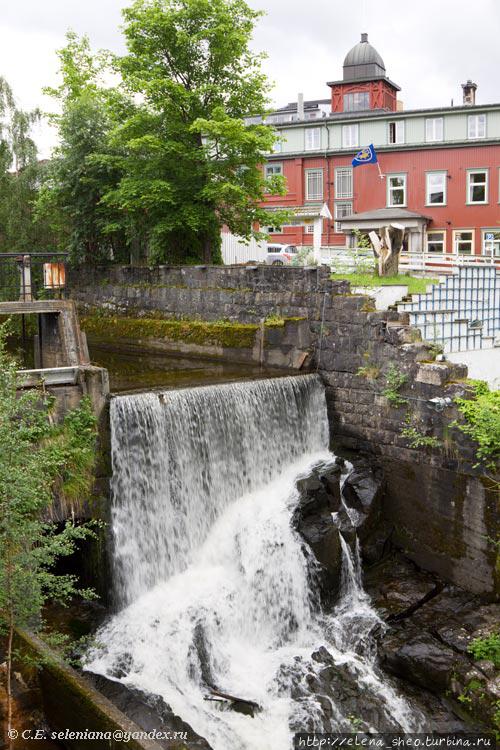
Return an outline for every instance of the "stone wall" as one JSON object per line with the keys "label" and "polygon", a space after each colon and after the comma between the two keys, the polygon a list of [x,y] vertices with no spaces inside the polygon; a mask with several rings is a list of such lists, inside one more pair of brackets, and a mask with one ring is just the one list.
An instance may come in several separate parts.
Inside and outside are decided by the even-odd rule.
{"label": "stone wall", "polygon": [[100,307],[116,314],[160,312],[166,317],[191,319],[196,318],[209,321],[224,319],[256,323],[273,314],[289,317],[304,317],[314,320],[320,318],[324,292],[328,289],[337,294],[347,294],[350,288],[347,281],[330,282],[327,268],[314,268],[255,266],[143,267],[117,266],[108,268],[80,269],[71,274],[68,281],[72,296],[82,309]]}
{"label": "stone wall", "polygon": [[[152,311],[166,317],[184,317],[212,320],[226,319],[253,323],[274,314],[307,318],[308,324],[301,334],[308,347],[310,367],[319,370],[325,382],[333,445],[336,451],[362,450],[370,454],[383,468],[386,481],[385,513],[393,542],[418,564],[474,592],[494,594],[496,547],[490,540],[498,537],[498,491],[475,465],[475,446],[457,429],[449,426],[457,414],[452,402],[445,406],[442,400],[467,393],[466,368],[445,361],[437,363],[435,347],[421,341],[420,331],[409,326],[407,313],[376,312],[370,296],[350,295],[347,281],[330,281],[328,269],[256,267],[142,268],[116,268],[84,272],[74,285],[73,296],[84,310],[90,307],[135,317],[148,316]],[[394,406],[384,393],[394,373],[405,378],[396,394],[406,402]],[[407,427],[430,443],[415,449],[401,431]]]}

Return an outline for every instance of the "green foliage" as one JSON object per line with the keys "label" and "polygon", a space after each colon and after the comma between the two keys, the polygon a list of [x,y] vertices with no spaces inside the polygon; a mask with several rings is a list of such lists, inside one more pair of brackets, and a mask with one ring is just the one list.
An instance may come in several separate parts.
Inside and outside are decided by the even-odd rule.
{"label": "green foliage", "polygon": [[[239,236],[250,237],[256,223],[268,223],[268,214],[260,207],[267,189],[276,194],[284,193],[283,177],[264,178],[261,166],[277,137],[273,129],[261,124],[246,124],[246,117],[266,114],[268,85],[261,69],[261,57],[249,49],[253,28],[260,15],[241,0],[137,0],[123,12],[127,53],[119,58],[103,53],[92,55],[87,37],[68,36],[68,44],[60,52],[61,84],[48,92],[61,102],[62,115],[52,118],[59,128],[61,142],[38,202],[38,212],[60,232],[60,243],[68,243],[75,261],[119,259],[130,254],[131,261],[146,257],[153,262],[183,263],[220,262],[220,229],[224,225]],[[105,72],[118,83],[114,88],[104,86]],[[288,212],[282,211],[275,221],[287,218]]]}
{"label": "green foliage", "polygon": [[469,436],[478,444],[477,457],[490,471],[497,471],[500,457],[500,391],[491,391],[484,381],[470,381],[474,388],[474,398],[456,398],[455,401],[465,422],[461,423],[455,422],[453,425]]}
{"label": "green foliage", "polygon": [[[95,595],[89,589],[80,589],[75,575],[57,575],[53,569],[58,559],[72,554],[80,541],[96,534],[90,524],[78,526],[71,521],[66,522],[62,530],[44,520],[52,500],[52,493],[76,468],[70,464],[80,452],[75,445],[78,430],[84,430],[83,444],[89,446],[91,426],[85,405],[80,413],[74,412],[62,429],[55,427],[50,414],[51,399],[41,390],[27,390],[17,393],[17,365],[5,350],[6,325],[0,326],[0,633],[7,635],[8,693],[10,697],[10,678],[12,662],[12,636],[15,627],[37,629],[41,625],[40,612],[47,599],[65,603],[76,594],[89,598]],[[66,446],[60,436],[65,432],[72,436],[73,444]],[[9,707],[8,722],[12,716]],[[59,442],[58,450],[53,448]]]}
{"label": "green foliage", "polygon": [[476,638],[468,645],[468,652],[472,654],[476,660],[487,660],[492,661],[497,669],[500,669],[500,632],[491,634],[483,638]]}
{"label": "green foliage", "polygon": [[269,314],[265,320],[265,325],[269,327],[283,327],[285,324],[285,318],[277,313]]}
{"label": "green foliage", "polygon": [[363,287],[367,288],[383,286],[404,285],[408,286],[408,294],[425,293],[427,285],[439,283],[437,279],[419,278],[402,274],[395,276],[378,276],[373,273],[358,272],[354,273],[338,271],[334,273],[331,278],[335,280],[345,279],[351,283],[351,287]]}
{"label": "green foliage", "polygon": [[428,436],[423,433],[413,426],[408,425],[401,430],[401,435],[407,439],[410,447],[415,449],[422,448],[438,448],[442,445],[440,440],[434,436]]}
{"label": "green foliage", "polygon": [[116,89],[104,87],[102,82],[106,73],[110,74],[110,58],[106,53],[92,54],[88,37],[79,38],[71,31],[67,36],[67,45],[58,54],[60,65],[60,85],[45,92],[59,101],[61,114],[50,116],[51,121],[58,129],[60,142],[49,165],[37,199],[36,216],[50,224],[58,249],[69,249],[73,262],[102,262],[113,258],[126,261],[129,256],[125,229],[126,217],[102,202],[105,194],[114,188],[121,176],[118,152],[110,145],[110,134],[119,121],[132,106],[127,96]]}
{"label": "green foliage", "polygon": [[382,392],[392,406],[398,407],[408,403],[408,400],[400,395],[399,391],[404,386],[408,379],[408,376],[400,371],[392,362],[386,374],[386,387]]}
{"label": "green foliage", "polygon": [[39,111],[25,112],[17,107],[14,95],[8,83],[0,77],[0,252],[25,252],[43,249],[51,245],[53,239],[49,226],[43,221],[38,221],[35,215],[34,206],[39,184],[43,178],[46,170],[46,164],[39,162],[36,146],[31,136],[31,130],[41,117]]}

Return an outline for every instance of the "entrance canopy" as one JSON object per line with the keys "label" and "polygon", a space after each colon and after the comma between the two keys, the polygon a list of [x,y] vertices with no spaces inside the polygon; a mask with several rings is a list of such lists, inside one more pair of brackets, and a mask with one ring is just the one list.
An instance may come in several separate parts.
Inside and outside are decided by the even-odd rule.
{"label": "entrance canopy", "polygon": [[408,244],[413,252],[421,252],[424,246],[424,237],[425,229],[431,218],[422,214],[397,207],[389,207],[350,215],[340,220],[342,233],[351,234],[356,230],[365,233],[373,230],[377,230],[392,223],[397,223],[403,227],[408,238]]}
{"label": "entrance canopy", "polygon": [[378,208],[373,211],[365,211],[359,214],[352,214],[340,220],[341,230],[346,234],[353,234],[356,230],[364,234],[381,228],[393,223],[399,224],[404,228],[406,237],[405,248],[415,253],[421,253],[424,247],[424,235],[426,226],[431,220],[430,216],[426,216],[415,211],[409,211],[405,208]]}

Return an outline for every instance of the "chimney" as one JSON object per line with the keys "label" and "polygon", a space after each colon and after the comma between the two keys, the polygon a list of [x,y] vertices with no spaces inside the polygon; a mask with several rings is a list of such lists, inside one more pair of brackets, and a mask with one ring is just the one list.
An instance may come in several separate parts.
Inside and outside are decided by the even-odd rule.
{"label": "chimney", "polygon": [[473,81],[469,79],[466,84],[462,84],[463,94],[463,104],[469,106],[474,106],[476,96],[477,84],[472,82]]}
{"label": "chimney", "polygon": [[367,43],[368,41],[368,33],[362,33],[361,36],[361,43]]}
{"label": "chimney", "polygon": [[299,93],[298,95],[297,108],[297,114],[298,120],[304,120],[304,98],[303,93]]}

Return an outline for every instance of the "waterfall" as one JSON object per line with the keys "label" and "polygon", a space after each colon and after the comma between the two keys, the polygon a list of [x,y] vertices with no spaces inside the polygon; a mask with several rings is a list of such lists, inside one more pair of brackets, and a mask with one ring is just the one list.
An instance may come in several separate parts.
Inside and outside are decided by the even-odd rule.
{"label": "waterfall", "polygon": [[[362,688],[365,728],[415,731],[420,725],[415,712],[377,670],[372,633],[383,626],[362,587],[359,545],[352,548],[342,539],[343,564],[340,597],[333,613],[322,614],[314,591],[303,542],[291,526],[291,517],[298,501],[297,479],[308,474],[315,465],[331,463],[335,458],[328,452],[328,428],[324,389],[318,376],[310,375],[114,398],[111,404],[114,578],[120,610],[98,632],[95,646],[88,654],[86,668],[160,697],[216,750],[289,750],[293,731],[353,731],[352,716],[342,686],[350,681]],[[220,711],[210,697],[210,687],[257,702],[262,710],[253,717],[230,711]]]}

